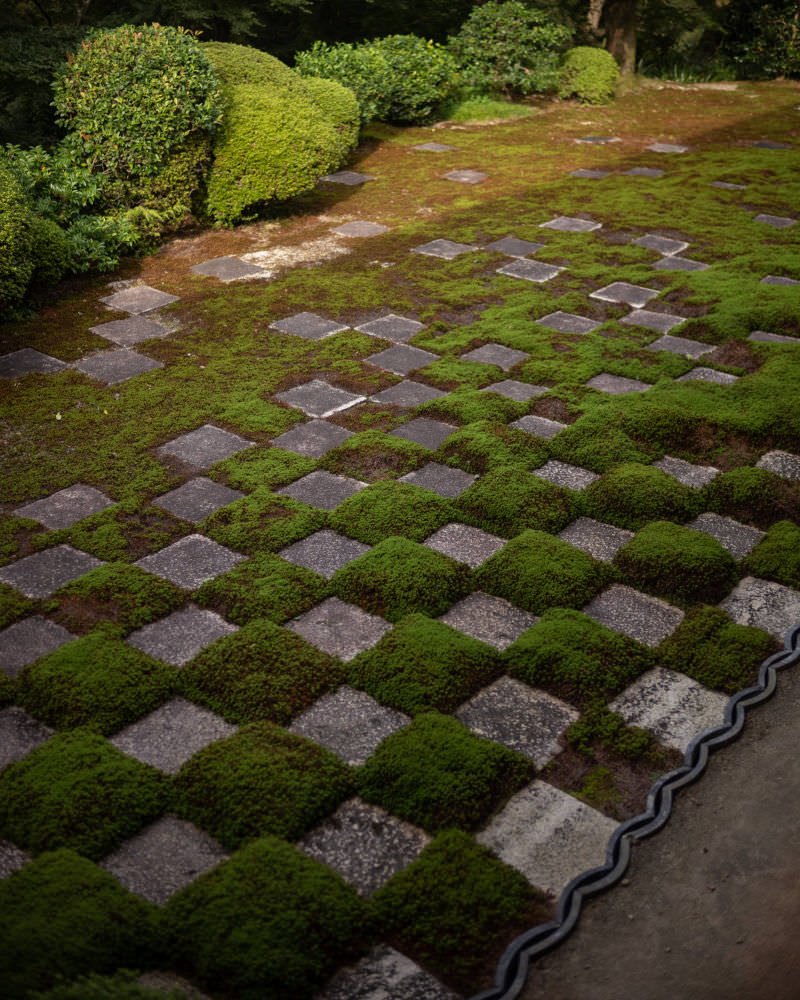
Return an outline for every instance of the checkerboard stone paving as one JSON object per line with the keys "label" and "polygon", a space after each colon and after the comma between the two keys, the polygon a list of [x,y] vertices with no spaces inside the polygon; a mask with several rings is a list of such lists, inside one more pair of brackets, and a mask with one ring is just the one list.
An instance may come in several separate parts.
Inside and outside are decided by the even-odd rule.
{"label": "checkerboard stone paving", "polygon": [[546,418],[532,414],[528,414],[517,420],[512,422],[509,426],[523,431],[531,435],[549,440],[555,437],[561,430],[565,429],[568,425]]}
{"label": "checkerboard stone paving", "polygon": [[207,469],[215,464],[228,458],[246,448],[253,446],[253,442],[233,433],[210,424],[205,424],[193,431],[184,434],[166,443],[157,449],[159,456],[177,459],[185,464],[201,469]]}
{"label": "checkerboard stone paving", "polygon": [[451,607],[439,620],[460,632],[502,651],[538,622],[538,617],[513,605],[504,599],[477,591],[466,597]]}
{"label": "checkerboard stone paving", "polygon": [[691,529],[702,532],[714,538],[737,560],[744,558],[758,543],[765,536],[765,532],[757,528],[744,524],[734,519],[709,512],[700,515],[686,526]]}
{"label": "checkerboard stone paving", "polygon": [[2,880],[20,869],[31,860],[27,854],[8,841],[0,840],[0,880]]}
{"label": "checkerboard stone paving", "polygon": [[217,258],[211,259],[191,267],[193,273],[203,276],[214,277],[225,283],[248,278],[263,276],[269,276],[269,272],[257,264],[246,262],[238,257],[231,255],[226,255]]}
{"label": "checkerboard stone paving", "polygon": [[156,905],[164,905],[172,895],[219,865],[228,855],[214,839],[190,823],[171,815],[166,815],[137,834],[100,862],[100,866],[111,874],[127,889]]}
{"label": "checkerboard stone paving", "polygon": [[586,469],[556,460],[550,460],[540,467],[531,471],[533,475],[547,480],[559,486],[576,491],[581,491],[599,478],[598,474]]}
{"label": "checkerboard stone paving", "polygon": [[195,590],[207,581],[227,572],[246,559],[244,555],[235,552],[199,534],[193,534],[180,539],[169,546],[138,560],[134,565],[165,579],[186,590]]}
{"label": "checkerboard stone paving", "polygon": [[153,505],[165,510],[178,518],[197,524],[221,508],[243,498],[245,494],[204,477],[199,477],[186,482],[181,486],[153,500]]}
{"label": "checkerboard stone paving", "polygon": [[751,341],[771,343],[785,343],[800,344],[800,338],[763,331],[756,330],[750,333],[747,339]]}
{"label": "checkerboard stone paving", "polygon": [[456,426],[427,418],[418,418],[400,425],[391,432],[390,436],[395,437],[415,443],[430,450],[435,450],[441,446],[448,437],[458,429]]}
{"label": "checkerboard stone paving", "polygon": [[220,638],[238,631],[238,627],[228,622],[217,613],[190,604],[164,618],[146,625],[126,637],[128,643],[153,657],[176,667],[182,667],[209,645]]}
{"label": "checkerboard stone paving", "polygon": [[367,486],[367,484],[349,477],[333,474],[323,470],[317,470],[275,491],[278,495],[283,495],[323,510],[332,510],[345,500]]}
{"label": "checkerboard stone paving", "polygon": [[62,544],[25,557],[0,568],[0,582],[8,584],[29,598],[44,598],[49,597],[67,583],[102,565],[102,561],[68,545]]}
{"label": "checkerboard stone paving", "polygon": [[789,480],[800,480],[800,456],[780,450],[773,450],[763,455],[756,464],[757,468],[764,469]]}
{"label": "checkerboard stone paving", "polygon": [[794,279],[786,276],[768,275],[761,279],[761,284],[784,286],[791,286],[800,285],[800,280]]}
{"label": "checkerboard stone paving", "polygon": [[703,366],[697,366],[676,380],[680,382],[687,381],[699,381],[726,385],[735,383],[739,377],[734,375]]}
{"label": "checkerboard stone paving", "polygon": [[490,251],[501,253],[507,256],[518,258],[523,258],[533,254],[544,247],[545,245],[511,236],[507,236],[489,244],[482,249]]}
{"label": "checkerboard stone paving", "polygon": [[754,216],[754,221],[768,225],[774,228],[787,228],[795,224],[797,220],[790,217],[783,217],[762,213]]}
{"label": "checkerboard stone paving", "polygon": [[665,457],[653,463],[654,466],[681,483],[694,489],[700,489],[706,486],[721,473],[717,467],[696,465],[670,456]]}
{"label": "checkerboard stone paving", "polygon": [[565,333],[582,334],[588,334],[601,325],[599,321],[564,312],[559,310],[535,320],[536,324]]}
{"label": "checkerboard stone paving", "polygon": [[118,291],[108,296],[101,298],[100,302],[115,310],[126,312],[134,315],[138,315],[156,310],[179,300],[178,296],[169,294],[146,285],[139,285]]}
{"label": "checkerboard stone paving", "polygon": [[325,822],[305,836],[297,845],[303,852],[334,869],[363,896],[369,896],[415,860],[431,839],[425,832],[377,807],[355,798],[344,803]]}
{"label": "checkerboard stone paving", "polygon": [[313,419],[292,428],[272,440],[272,444],[276,446],[306,457],[317,459],[322,457],[334,448],[340,445],[349,438],[353,436],[353,432],[323,420]]}
{"label": "checkerboard stone paving", "polygon": [[305,568],[327,579],[331,579],[337,571],[356,559],[370,551],[371,546],[346,537],[328,529],[322,529],[281,550],[278,555],[288,562]]}
{"label": "checkerboard stone paving", "polygon": [[407,957],[387,945],[379,945],[355,965],[344,968],[337,973],[315,1000],[459,1000],[459,998],[431,975]]}
{"label": "checkerboard stone paving", "polygon": [[[627,315],[621,318],[620,322],[625,325],[636,326],[666,334],[671,329],[685,322],[685,317],[662,313],[644,309],[636,309]],[[670,349],[661,347],[657,349]]]}
{"label": "checkerboard stone paving", "polygon": [[47,740],[54,731],[30,716],[20,707],[12,706],[0,710],[0,771],[10,763],[20,760]]}
{"label": "checkerboard stone paving", "polygon": [[526,360],[531,356],[527,353],[519,350],[515,350],[496,343],[490,343],[470,351],[460,356],[462,360],[494,365],[507,372],[512,368]]}
{"label": "checkerboard stone paving", "polygon": [[315,379],[277,394],[275,398],[289,406],[300,410],[308,416],[323,419],[350,408],[366,400],[365,396],[349,392],[320,379]]}
{"label": "checkerboard stone paving", "polygon": [[575,232],[573,233],[594,231],[601,228],[602,224],[594,221],[564,216],[559,216],[540,224],[540,228],[546,228],[563,232]]}
{"label": "checkerboard stone paving", "polygon": [[163,362],[157,361],[126,348],[113,351],[107,351],[82,358],[74,364],[74,368],[91,378],[109,385],[115,385],[128,380],[136,376],[164,367]]}
{"label": "checkerboard stone paving", "polygon": [[683,674],[660,667],[649,671],[640,677],[609,705],[610,710],[622,716],[627,725],[647,729],[663,744],[684,753],[691,741],[704,730],[721,724],[724,720],[724,710],[728,700],[727,696],[710,690]]}
{"label": "checkerboard stone paving", "polygon": [[782,643],[788,631],[800,622],[800,592],[775,582],[762,580],[754,577],[745,577],[719,605],[738,624],[747,625],[765,629]]}
{"label": "checkerboard stone paving", "polygon": [[374,176],[355,171],[344,170],[321,177],[320,180],[329,183],[342,184],[348,186],[358,186],[368,181],[375,179]]}
{"label": "checkerboard stone paving", "polygon": [[683,611],[665,601],[642,593],[628,586],[613,584],[597,596],[583,608],[583,613],[609,628],[622,633],[650,647],[656,647],[676,629],[684,617]]}
{"label": "checkerboard stone paving", "polygon": [[23,348],[0,357],[0,378],[20,378],[32,373],[41,374],[54,374],[68,368],[67,364],[55,358],[31,348]]}
{"label": "checkerboard stone paving", "polygon": [[679,253],[689,247],[689,242],[647,233],[647,234],[632,241],[633,245],[658,252],[663,255],[671,255]]}
{"label": "checkerboard stone paving", "polygon": [[579,713],[571,706],[548,694],[509,677],[504,676],[482,690],[457,710],[456,717],[475,734],[495,741],[529,758],[538,769],[542,768],[562,750],[560,739],[566,731],[579,717]]}
{"label": "checkerboard stone paving", "polygon": [[589,297],[603,301],[626,304],[638,309],[642,308],[648,302],[658,295],[658,290],[621,281],[617,281],[605,286],[591,293]]}
{"label": "checkerboard stone paving", "polygon": [[339,332],[346,330],[348,326],[324,318],[312,312],[304,311],[271,323],[269,329],[314,341],[320,340]]}
{"label": "checkerboard stone paving", "polygon": [[405,344],[399,344],[370,356],[364,360],[368,363],[398,375],[406,375],[415,370],[426,366],[434,361],[439,360],[440,355]]}
{"label": "checkerboard stone paving", "polygon": [[470,170],[455,170],[443,175],[444,179],[465,184],[475,185],[480,183],[488,178],[488,174],[483,172],[469,169]]}
{"label": "checkerboard stone paving", "polygon": [[584,516],[578,518],[561,531],[559,538],[580,549],[600,561],[611,563],[617,551],[634,537],[634,533]]}
{"label": "checkerboard stone paving", "polygon": [[331,230],[334,234],[347,237],[367,237],[381,234],[389,231],[390,227],[377,223],[371,222],[364,220],[357,220],[340,225]]}
{"label": "checkerboard stone paving", "polygon": [[404,714],[381,705],[367,694],[344,685],[336,691],[323,696],[294,720],[288,728],[290,732],[321,744],[334,753],[347,765],[355,767],[364,764],[386,738],[409,724],[411,720]]}
{"label": "checkerboard stone paving", "polygon": [[693,272],[691,271],[703,271],[708,269],[710,265],[691,259],[675,256],[664,256],[653,264],[653,268],[657,270]]}
{"label": "checkerboard stone paving", "polygon": [[411,252],[426,256],[431,256],[449,260],[454,258],[464,253],[473,251],[477,249],[475,246],[440,238],[418,246],[413,248]]}
{"label": "checkerboard stone paving", "polygon": [[68,630],[44,617],[37,615],[22,620],[0,631],[0,668],[10,679],[15,680],[24,667],[59,648],[76,637]]}
{"label": "checkerboard stone paving", "polygon": [[601,373],[586,381],[585,386],[613,395],[619,395],[634,392],[644,392],[651,388],[650,384],[638,380],[606,373]]}
{"label": "checkerboard stone paving", "polygon": [[15,509],[14,513],[17,517],[35,520],[51,530],[57,530],[67,528],[89,516],[114,505],[113,501],[100,491],[84,484],[79,483],[63,489],[47,497],[23,505]]}
{"label": "checkerboard stone paving", "polygon": [[356,330],[378,338],[389,340],[396,343],[405,343],[424,328],[424,324],[415,320],[394,314],[390,314],[357,326]]}
{"label": "checkerboard stone paving", "polygon": [[[690,339],[666,334],[647,345],[647,349],[653,351],[667,351],[674,354],[683,355],[694,359],[714,350],[714,346]],[[683,318],[673,317],[665,317],[669,319],[674,319],[678,322],[683,322]],[[624,317],[622,322],[629,322],[631,317]]]}
{"label": "checkerboard stone paving", "polygon": [[404,408],[412,408],[422,404],[446,396],[446,392],[412,380],[403,380],[397,384],[370,397],[370,401],[381,404],[386,404]]}
{"label": "checkerboard stone paving", "polygon": [[429,490],[447,499],[455,499],[468,489],[477,478],[476,475],[467,473],[462,470],[446,466],[439,463],[430,462],[418,470],[413,471],[401,477],[398,481]]}
{"label": "checkerboard stone paving", "polygon": [[361,652],[374,646],[392,626],[382,618],[368,613],[335,597],[330,597],[315,607],[286,624],[286,628],[296,633],[316,648],[330,655],[347,662]]}
{"label": "checkerboard stone paving", "polygon": [[191,757],[210,744],[232,735],[237,729],[214,713],[180,697],[175,697],[110,738],[110,743],[122,752],[167,774],[174,775]]}
{"label": "checkerboard stone paving", "polygon": [[424,541],[424,545],[459,562],[464,563],[474,570],[506,546],[507,540],[471,526],[453,522],[442,527]]}
{"label": "checkerboard stone paving", "polygon": [[565,792],[540,780],[536,780],[511,799],[476,839],[495,853],[501,860],[515,868],[534,886],[556,895],[579,873],[604,864],[608,841],[617,826],[616,822]]}
{"label": "checkerboard stone paving", "polygon": [[498,274],[530,281],[537,283],[543,283],[550,280],[565,268],[538,261],[534,261],[526,259],[517,259],[496,270]]}
{"label": "checkerboard stone paving", "polygon": [[140,315],[135,315],[120,320],[116,320],[96,326],[90,327],[90,331],[124,348],[132,347],[144,341],[152,339],[161,339],[167,336],[172,330],[162,324]]}

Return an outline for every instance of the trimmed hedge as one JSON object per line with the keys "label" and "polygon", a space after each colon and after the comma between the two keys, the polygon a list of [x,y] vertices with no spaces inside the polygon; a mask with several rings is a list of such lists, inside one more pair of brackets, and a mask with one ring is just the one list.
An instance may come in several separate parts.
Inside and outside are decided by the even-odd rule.
{"label": "trimmed hedge", "polygon": [[30,214],[22,187],[6,164],[0,160],[0,316],[5,315],[22,301],[31,279],[34,269],[32,257],[33,238],[28,225]]}
{"label": "trimmed hedge", "polygon": [[565,99],[573,97],[586,104],[603,104],[612,100],[619,77],[619,67],[613,56],[605,49],[586,46],[579,46],[568,51],[563,59],[558,78],[558,97]]}
{"label": "trimmed hedge", "polygon": [[311,95],[314,101],[332,124],[339,138],[339,148],[338,152],[339,162],[343,162],[358,142],[360,127],[360,118],[358,102],[353,91],[335,81],[314,77],[306,77],[303,81],[307,90]]}
{"label": "trimmed hedge", "polygon": [[238,85],[254,85],[281,90],[301,98],[305,97],[307,93],[305,83],[294,70],[270,54],[249,46],[219,42],[207,42],[201,44],[201,49],[211,64],[218,80],[225,86]]}

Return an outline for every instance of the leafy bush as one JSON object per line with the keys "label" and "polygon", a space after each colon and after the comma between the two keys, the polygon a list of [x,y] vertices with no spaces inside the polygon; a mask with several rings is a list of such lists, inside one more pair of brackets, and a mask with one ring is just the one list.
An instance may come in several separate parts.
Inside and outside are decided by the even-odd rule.
{"label": "leafy bush", "polygon": [[315,103],[320,107],[336,131],[339,141],[338,160],[342,163],[358,142],[360,127],[360,115],[358,102],[353,91],[335,81],[314,77],[306,77],[304,82]]}
{"label": "leafy bush", "polygon": [[615,59],[607,50],[595,47],[581,46],[570,50],[564,57],[558,77],[558,96],[563,99],[574,97],[585,104],[601,104],[613,100],[615,87],[619,77],[619,68]]}
{"label": "leafy bush", "polygon": [[721,48],[723,57],[730,60],[738,77],[761,79],[782,76],[800,78],[800,46],[798,42],[798,11],[796,0],[766,0],[766,2],[750,2],[730,4],[722,10],[721,20],[724,33]]}
{"label": "leafy bush", "polygon": [[307,89],[305,83],[297,73],[281,61],[264,51],[248,46],[229,43],[210,42],[201,44],[201,49],[210,62],[217,78],[223,86],[248,85],[261,86],[284,91],[300,98],[307,96]]}
{"label": "leafy bush", "polygon": [[371,44],[336,43],[331,45],[317,40],[309,50],[295,54],[295,66],[298,72],[305,77],[319,77],[336,81],[354,92],[359,106],[361,123],[365,123],[375,119],[387,119],[389,112],[391,90],[394,84],[389,66],[383,54]]}
{"label": "leafy bush", "polygon": [[556,23],[545,13],[515,0],[503,3],[490,1],[475,7],[456,35],[449,39],[448,47],[460,70],[466,85],[478,91],[509,96],[513,94],[523,95],[555,89],[558,80],[559,54],[570,42],[571,36],[567,28]]}
{"label": "leafy bush", "polygon": [[0,315],[4,314],[22,301],[33,273],[33,264],[31,259],[32,237],[28,226],[29,212],[24,192],[17,179],[6,164],[0,160]]}
{"label": "leafy bush", "polygon": [[34,265],[32,284],[56,283],[70,268],[72,263],[72,248],[68,235],[53,220],[33,215],[29,221],[29,230],[31,241],[31,259]]}

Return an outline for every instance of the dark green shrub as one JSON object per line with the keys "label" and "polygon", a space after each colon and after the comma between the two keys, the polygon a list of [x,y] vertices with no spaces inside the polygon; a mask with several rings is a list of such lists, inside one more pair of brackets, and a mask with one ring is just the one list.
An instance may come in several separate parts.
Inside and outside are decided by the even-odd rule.
{"label": "dark green shrub", "polygon": [[586,104],[600,104],[607,103],[613,99],[615,88],[619,78],[619,67],[615,59],[607,50],[595,47],[578,46],[565,54],[558,76],[558,94],[560,98],[565,99],[573,97]]}
{"label": "dark green shrub", "polygon": [[702,507],[702,498],[699,491],[694,491],[656,468],[633,463],[618,466],[588,486],[582,494],[585,513],[594,518],[631,530],[636,530],[653,520],[670,520],[684,522],[699,512]]}
{"label": "dark green shrub", "polygon": [[375,545],[392,535],[403,536],[419,543],[455,517],[452,503],[439,496],[406,484],[384,479],[355,494],[339,506],[329,516],[330,527],[364,543]]}
{"label": "dark green shrub", "polygon": [[499,656],[484,644],[423,615],[415,614],[409,616],[384,635],[375,647],[355,657],[350,666],[348,679],[353,685],[366,691],[377,700],[411,715],[433,710],[451,712],[479,688],[491,682],[499,672]]}
{"label": "dark green shrub", "polygon": [[95,860],[101,858],[162,813],[167,803],[167,779],[154,769],[118,751],[102,737],[86,730],[78,729],[56,735],[21,760],[11,764],[0,774],[0,829],[5,837],[35,853],[66,847]]}
{"label": "dark green shrub", "polygon": [[29,226],[30,212],[22,187],[5,162],[0,159],[0,316],[8,314],[24,297],[34,270],[32,255],[33,237]]}
{"label": "dark green shrub", "polygon": [[0,980],[5,1000],[27,1000],[30,990],[51,988],[59,979],[69,981],[89,972],[110,973],[120,967],[147,967],[153,960],[157,945],[153,907],[125,890],[114,877],[69,850],[59,850],[40,857],[0,883]]}
{"label": "dark green shrub", "polygon": [[230,859],[171,898],[165,909],[163,922],[171,959],[189,965],[192,976],[204,989],[218,990],[241,1000],[310,1000],[334,968],[363,949],[365,929],[364,905],[356,893],[338,874],[275,837],[265,837],[241,849]]}
{"label": "dark green shrub", "polygon": [[462,520],[485,530],[506,537],[513,537],[530,528],[557,533],[574,518],[575,502],[569,491],[513,466],[493,469],[480,477],[455,503]]}
{"label": "dark green shrub", "polygon": [[766,2],[752,2],[732,4],[722,9],[721,20],[723,30],[721,54],[724,59],[730,60],[737,78],[762,79],[782,76],[800,78],[800,49],[797,38],[798,26],[797,4],[792,0],[766,0]]}
{"label": "dark green shrub", "polygon": [[541,531],[527,530],[513,539],[499,552],[482,565],[475,573],[476,584],[481,589],[506,599],[516,606],[540,615],[550,607],[581,608],[609,581],[612,572],[609,567],[594,560],[584,552],[553,536]]}
{"label": "dark green shrub", "polygon": [[358,790],[362,797],[432,832],[454,826],[469,830],[476,828],[504,800],[534,776],[535,768],[529,760],[495,742],[477,737],[452,717],[432,713],[418,716],[411,725],[388,737],[362,768],[358,777]]}
{"label": "dark green shrub", "polygon": [[706,534],[665,521],[653,521],[640,530],[627,544],[618,550],[613,562],[633,584],[651,593],[682,603],[720,600],[739,580],[736,562],[727,550],[715,539]]}
{"label": "dark green shrub", "polygon": [[800,527],[789,521],[781,521],[772,526],[766,535],[744,561],[743,569],[747,572],[759,577],[777,581],[790,587],[800,590]]}
{"label": "dark green shrub", "polygon": [[456,35],[449,40],[448,49],[454,57],[466,84],[478,91],[504,95],[519,94],[523,95],[556,89],[560,52],[568,45],[571,38],[569,30],[553,21],[548,14],[515,0],[502,3],[490,1],[475,7]]}
{"label": "dark green shrub", "polygon": [[219,510],[203,523],[203,532],[221,544],[240,552],[251,554],[278,550],[305,537],[326,525],[326,513],[289,498],[278,496],[262,488]]}
{"label": "dark green shrub", "polygon": [[303,78],[303,83],[315,102],[333,126],[338,137],[338,161],[342,164],[358,142],[360,127],[360,114],[358,102],[353,91],[337,82],[312,76]]}
{"label": "dark green shrub", "polygon": [[92,974],[69,983],[61,984],[44,993],[38,992],[31,994],[29,1000],[189,1000],[185,992],[174,988],[167,993],[163,989],[142,986],[137,981],[137,973],[130,971],[122,970],[111,976],[103,976]]}
{"label": "dark green shrub", "polygon": [[766,529],[777,520],[788,519],[800,522],[800,485],[787,482],[772,472],[752,467],[741,467],[730,470],[715,478],[705,489],[705,505],[708,510],[728,516]]}
{"label": "dark green shrub", "polygon": [[28,225],[31,242],[31,258],[34,268],[31,284],[51,284],[56,282],[71,269],[72,255],[70,241],[65,231],[52,220],[33,215],[29,219]]}

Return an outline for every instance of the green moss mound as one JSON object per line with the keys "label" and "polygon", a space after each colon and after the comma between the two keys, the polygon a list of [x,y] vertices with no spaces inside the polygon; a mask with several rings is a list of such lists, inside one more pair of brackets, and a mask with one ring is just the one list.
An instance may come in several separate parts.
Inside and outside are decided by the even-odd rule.
{"label": "green moss mound", "polygon": [[589,485],[583,493],[584,512],[593,518],[635,531],[655,519],[684,522],[698,513],[702,507],[702,499],[699,494],[656,468],[631,463],[619,466]]}
{"label": "green moss mound", "polygon": [[222,638],[206,649],[180,672],[179,681],[183,693],[191,700],[197,700],[236,724],[264,720],[284,724],[323,694],[336,687],[343,678],[343,667],[327,655],[317,651],[298,636],[268,621],[257,620],[245,626],[236,633]]}
{"label": "green moss mound", "polygon": [[528,433],[490,421],[480,421],[463,427],[453,434],[442,447],[441,452],[444,457],[461,468],[480,475],[492,468],[517,466],[529,468],[542,462],[547,454],[538,442]]}
{"label": "green moss mound", "polygon": [[800,484],[790,483],[771,472],[753,467],[740,467],[724,473],[713,480],[705,489],[707,509],[762,528],[769,528],[775,521],[787,519],[800,523]]}
{"label": "green moss mound", "polygon": [[453,718],[433,713],[418,716],[411,725],[388,737],[363,767],[358,778],[358,790],[362,797],[432,832],[436,832],[452,826],[468,830],[475,829],[493,810],[522,785],[533,778],[535,769],[530,761],[495,742],[477,737]]}
{"label": "green moss mound", "polygon": [[351,791],[351,782],[347,768],[331,751],[269,723],[260,722],[244,727],[228,739],[211,744],[188,761],[175,779],[176,808],[179,813],[209,832],[229,850],[235,850],[247,841],[270,833],[293,842],[331,813]]}
{"label": "green moss mound", "polygon": [[407,484],[387,480],[374,483],[366,489],[360,491],[341,504],[329,515],[329,523],[333,529],[367,544],[376,545],[389,536],[401,536],[420,543],[455,517],[453,505],[447,500]]}
{"label": "green moss mound", "polygon": [[368,430],[356,434],[327,454],[319,467],[337,474],[346,475],[366,482],[387,478],[393,478],[409,472],[423,465],[430,453],[418,444],[373,430]]}
{"label": "green moss mound", "polygon": [[800,527],[788,521],[781,521],[772,526],[764,537],[744,561],[743,567],[745,571],[761,578],[769,579],[800,590]]}
{"label": "green moss mound", "polygon": [[330,869],[309,858],[289,844],[268,836],[243,848],[227,862],[174,896],[165,907],[164,923],[170,955],[178,962],[188,963],[192,976],[203,988],[231,994],[242,1000],[310,1000],[336,966],[361,952],[365,923],[363,903],[352,888]]}
{"label": "green moss mound", "polygon": [[[435,417],[451,423],[468,424],[486,420],[493,423],[506,423],[522,416],[528,411],[528,405],[496,394],[469,388],[458,388],[451,393],[418,407],[416,413],[424,416]],[[467,362],[472,367],[478,367],[473,363]]]}
{"label": "green moss mound", "polygon": [[358,605],[393,622],[416,611],[435,616],[442,614],[469,589],[469,570],[461,564],[424,546],[403,538],[391,537],[379,543],[372,550],[338,571],[332,581],[333,590],[343,600]]}
{"label": "green moss mound", "polygon": [[507,538],[516,536],[527,529],[555,532],[562,530],[573,518],[576,509],[574,497],[564,489],[512,466],[491,470],[477,480],[455,503],[463,521]]}
{"label": "green moss mound", "polygon": [[665,521],[653,521],[640,530],[627,544],[618,550],[613,562],[631,583],[637,587],[679,603],[718,602],[738,581],[738,570],[734,559],[717,540],[703,533]]}
{"label": "green moss mound", "polygon": [[107,628],[97,630],[86,636],[64,645],[23,670],[18,680],[18,700],[33,716],[57,728],[85,726],[95,732],[109,734],[138,719],[165,701],[172,692],[174,674],[172,670],[121,640]]}
{"label": "green moss mound", "polygon": [[243,553],[273,552],[305,537],[326,525],[326,513],[288,498],[278,497],[263,488],[219,510],[203,523],[203,532],[221,544]]}
{"label": "green moss mound", "polygon": [[30,1000],[191,1000],[184,991],[173,988],[167,993],[163,989],[146,987],[138,984],[136,972],[122,970],[111,976],[104,976],[93,974],[83,977],[70,983],[64,983],[44,992],[37,992],[31,995]]}
{"label": "green moss mound", "polygon": [[540,615],[550,607],[577,608],[584,606],[611,578],[612,572],[609,567],[594,560],[588,555],[565,542],[541,531],[528,530],[517,536],[476,571],[475,578],[478,588],[506,599],[516,606]]}
{"label": "green moss mound", "polygon": [[615,59],[606,49],[594,47],[580,46],[570,50],[565,54],[558,75],[558,96],[563,99],[574,98],[585,104],[600,104],[607,103],[613,99],[616,85],[619,79],[619,68]]}
{"label": "green moss mound", "polygon": [[376,646],[354,658],[350,665],[349,680],[354,686],[365,690],[379,701],[411,715],[434,710],[445,712],[453,711],[476,690],[494,679],[499,669],[499,658],[488,646],[429,618],[416,614],[407,617],[386,634]]}
{"label": "green moss mound", "polygon": [[162,812],[167,800],[166,779],[154,769],[139,762],[115,749],[102,737],[83,729],[57,735],[21,760],[8,766],[0,777],[0,829],[7,838],[36,853],[66,846],[97,861]]}
{"label": "green moss mound", "polygon": [[146,967],[152,962],[156,947],[154,908],[122,888],[118,881],[91,862],[67,849],[43,855],[0,883],[0,978],[6,1000],[26,1000],[31,990],[51,988],[59,979],[72,980],[88,972],[110,973],[119,967]]}
{"label": "green moss mound", "polygon": [[545,612],[537,626],[525,633],[504,652],[503,657],[507,665],[508,672],[535,687],[542,688],[575,705],[583,705],[595,699],[610,700],[624,689],[637,677],[656,664],[652,651],[624,635],[612,631],[575,610],[555,609]]}
{"label": "green moss mound", "polygon": [[593,702],[569,729],[566,735],[567,741],[573,748],[593,759],[595,745],[599,745],[605,750],[626,759],[637,760],[648,758],[655,764],[659,758],[659,749],[651,733],[647,730],[635,727],[628,727],[621,716],[611,711],[601,702]]}
{"label": "green moss mound", "polygon": [[4,628],[21,618],[33,612],[36,607],[35,602],[23,596],[15,589],[5,584],[0,584],[0,627]]}
{"label": "green moss mound", "polygon": [[34,271],[32,252],[33,238],[28,224],[31,216],[22,188],[6,164],[0,160],[0,317],[7,316],[23,299]]}

